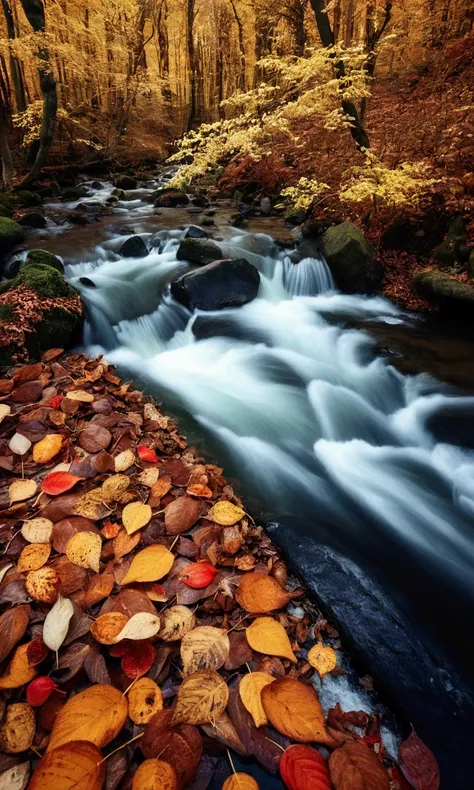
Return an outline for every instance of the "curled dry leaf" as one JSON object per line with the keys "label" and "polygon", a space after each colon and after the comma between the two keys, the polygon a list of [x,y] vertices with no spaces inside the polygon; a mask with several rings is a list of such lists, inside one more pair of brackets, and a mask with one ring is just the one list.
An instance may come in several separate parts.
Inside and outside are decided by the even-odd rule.
{"label": "curled dry leaf", "polygon": [[46,563],[49,558],[51,550],[51,545],[48,543],[33,543],[24,548],[21,553],[17,563],[17,568],[19,572],[26,572],[39,569]]}
{"label": "curled dry leaf", "polygon": [[212,722],[224,711],[227,705],[229,694],[228,688],[222,677],[214,669],[202,669],[195,672],[184,679],[178,691],[177,703],[173,716],[173,725],[184,723],[196,725]]}
{"label": "curled dry leaf", "polygon": [[212,563],[205,561],[200,561],[187,566],[179,573],[179,580],[194,589],[203,589],[213,582],[219,571]]}
{"label": "curled dry leaf", "polygon": [[53,605],[58,596],[60,582],[59,577],[55,570],[50,567],[44,566],[37,570],[28,572],[25,582],[26,589],[31,598],[38,602],[49,604]]}
{"label": "curled dry leaf", "polygon": [[229,638],[226,632],[221,629],[210,626],[200,626],[191,631],[184,636],[182,640],[180,653],[183,664],[183,671],[185,675],[194,673],[199,669],[209,669],[216,670],[222,667],[229,656],[230,646]]}
{"label": "curled dry leaf", "polygon": [[[166,532],[171,535],[177,535],[189,531],[199,519],[201,514],[201,503],[198,499],[185,495],[176,499],[166,506],[164,514]],[[152,488],[152,496],[154,489]]]}
{"label": "curled dry leaf", "polygon": [[13,754],[22,752],[30,748],[33,742],[36,729],[36,721],[33,709],[26,703],[17,703],[8,706],[6,712],[2,725],[0,727],[0,749],[5,752]]}
{"label": "curled dry leaf", "polygon": [[11,408],[9,405],[5,404],[0,404],[0,423],[8,416],[11,414]]}
{"label": "curled dry leaf", "polygon": [[114,462],[115,472],[123,472],[129,469],[135,462],[135,455],[129,448],[115,457]]}
{"label": "curled dry leaf", "polygon": [[90,393],[85,391],[79,390],[73,390],[75,391],[70,391],[66,394],[66,398],[71,399],[69,400],[77,401],[81,403],[92,403],[94,400],[94,396]]}
{"label": "curled dry leaf", "polygon": [[284,589],[276,579],[264,573],[256,572],[250,572],[243,576],[236,591],[236,600],[245,611],[252,613],[258,613],[262,614],[285,607],[294,596],[294,594]]}
{"label": "curled dry leaf", "polygon": [[34,480],[29,480],[23,479],[14,481],[9,487],[9,493],[10,505],[16,502],[22,502],[34,496],[38,487]]}
{"label": "curled dry leaf", "polygon": [[133,778],[132,790],[171,790],[178,790],[178,782],[175,770],[170,764],[156,758],[151,758],[143,762],[138,768]]}
{"label": "curled dry leaf", "polygon": [[[284,752],[280,761],[279,769],[284,782],[289,790],[331,790],[331,782],[327,762],[317,750],[306,745],[297,744],[288,747]],[[353,785],[347,785],[348,789]]]}
{"label": "curled dry leaf", "polygon": [[382,766],[374,752],[361,741],[347,741],[330,755],[329,762],[330,778],[335,790],[344,790],[351,787],[371,788],[369,790],[390,790],[390,782],[388,774]]}
{"label": "curled dry leaf", "polygon": [[29,786],[29,790],[45,790],[45,788],[54,788],[54,790],[101,790],[105,774],[105,765],[100,750],[92,743],[84,741],[72,741],[49,751],[44,755],[33,773]]}
{"label": "curled dry leaf", "polygon": [[29,761],[15,765],[3,772],[0,776],[0,790],[25,790],[28,784],[30,772],[30,764]]}
{"label": "curled dry leaf", "polygon": [[15,433],[11,439],[8,445],[9,449],[14,453],[20,455],[25,455],[31,447],[32,443],[28,438],[19,433]]}
{"label": "curled dry leaf", "polygon": [[259,786],[253,777],[244,773],[235,773],[228,777],[223,784],[222,790],[259,790]]}
{"label": "curled dry leaf", "polygon": [[49,752],[59,746],[77,740],[86,740],[100,747],[105,746],[117,736],[124,726],[128,713],[128,701],[120,691],[111,685],[99,684],[90,687],[71,698],[60,711],[56,719],[51,735],[47,750]]}
{"label": "curled dry leaf", "polygon": [[62,494],[71,489],[82,479],[65,471],[55,471],[46,476],[43,480],[41,486],[41,490],[48,494],[48,495],[55,496]]}
{"label": "curled dry leaf", "polygon": [[62,447],[63,441],[63,437],[59,434],[48,434],[40,441],[34,445],[33,452],[33,458],[36,463],[40,463],[42,464],[47,463],[58,454]]}
{"label": "curled dry leaf", "polygon": [[207,485],[198,483],[194,483],[186,489],[186,493],[192,496],[203,498],[211,498],[213,493],[211,489]]}
{"label": "curled dry leaf", "polygon": [[255,726],[258,727],[268,723],[268,720],[263,707],[261,698],[262,690],[268,685],[274,681],[273,677],[264,672],[253,672],[244,676],[241,681],[239,687],[239,693],[242,701],[245,707],[252,716]]}
{"label": "curled dry leaf", "polygon": [[28,648],[31,643],[26,643],[17,647],[7,667],[5,672],[0,678],[0,689],[12,689],[19,688],[25,684],[30,682],[38,673],[35,667],[30,665],[28,658]]}
{"label": "curled dry leaf", "polygon": [[154,449],[149,447],[145,445],[138,445],[137,450],[140,460],[147,462],[154,463],[158,463],[159,460]]}
{"label": "curled dry leaf", "polygon": [[401,770],[408,781],[416,788],[420,788],[420,790],[438,790],[440,783],[440,776],[439,767],[436,758],[428,747],[418,738],[412,726],[412,731],[409,737],[400,745],[399,754],[399,762]]}
{"label": "curled dry leaf", "polygon": [[312,686],[294,678],[286,677],[276,679],[262,690],[262,702],[265,713],[271,723],[279,732],[293,740],[303,742],[334,743],[326,729],[324,713],[315,690]]}
{"label": "curled dry leaf", "polygon": [[174,563],[174,555],[161,544],[153,544],[140,551],[134,558],[128,571],[121,583],[123,585],[135,582],[148,582],[157,581],[164,577],[170,570]]}
{"label": "curled dry leaf", "polygon": [[47,647],[54,651],[58,651],[65,639],[68,631],[70,621],[74,613],[74,606],[70,600],[59,595],[57,600],[47,615],[44,622],[42,638]]}
{"label": "curled dry leaf", "polygon": [[250,647],[258,652],[270,655],[288,659],[294,663],[298,662],[292,650],[288,636],[283,626],[275,620],[269,617],[262,617],[256,619],[251,625],[246,628],[246,636]]}
{"label": "curled dry leaf", "polygon": [[119,474],[109,477],[102,486],[101,491],[104,502],[113,502],[118,501],[123,494],[127,491],[130,485],[130,478],[125,475]]}
{"label": "curled dry leaf", "polygon": [[224,500],[225,501],[218,502],[213,506],[207,515],[206,518],[213,521],[221,526],[232,526],[242,519],[245,513],[242,509],[232,504],[231,502]]}
{"label": "curled dry leaf", "polygon": [[30,543],[43,544],[49,543],[51,537],[53,526],[53,522],[45,518],[39,517],[24,522],[21,531],[22,536]]}
{"label": "curled dry leaf", "polygon": [[115,644],[116,638],[120,633],[128,621],[128,617],[124,613],[114,611],[103,614],[97,620],[91,624],[90,630],[93,636],[99,643],[107,645]]}
{"label": "curled dry leaf", "polygon": [[181,605],[175,605],[164,611],[162,615],[162,625],[160,633],[160,639],[167,642],[178,641],[182,639],[186,634],[193,630],[196,624],[196,618],[194,614],[188,607]]}
{"label": "curled dry leaf", "polygon": [[316,644],[309,650],[307,658],[308,662],[315,668],[320,676],[321,677],[330,672],[337,666],[337,657],[335,651],[331,648],[322,644]]}
{"label": "curled dry leaf", "polygon": [[89,568],[99,574],[100,566],[100,556],[102,548],[102,543],[101,536],[94,532],[77,532],[69,541],[66,548],[66,555],[70,562],[83,568]]}
{"label": "curled dry leaf", "polygon": [[139,612],[130,618],[116,637],[114,641],[118,642],[124,639],[137,640],[142,640],[149,639],[156,635],[160,629],[160,619],[158,615],[153,615],[146,612]]}
{"label": "curled dry leaf", "polygon": [[141,502],[133,502],[127,505],[126,505],[122,513],[122,522],[128,534],[130,535],[146,526],[152,518],[152,510],[150,506]]}
{"label": "curled dry leaf", "polygon": [[148,723],[157,711],[162,710],[163,706],[163,700],[162,693],[158,685],[152,680],[143,676],[133,685],[128,694],[129,706],[129,716],[134,723],[138,725],[144,725]]}

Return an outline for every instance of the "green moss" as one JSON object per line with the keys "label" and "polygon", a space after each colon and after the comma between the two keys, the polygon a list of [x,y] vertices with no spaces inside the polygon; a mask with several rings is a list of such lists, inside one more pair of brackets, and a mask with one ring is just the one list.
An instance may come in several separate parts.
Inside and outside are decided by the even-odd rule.
{"label": "green moss", "polygon": [[52,267],[62,273],[63,271],[63,266],[60,260],[55,255],[45,250],[37,249],[29,251],[26,260],[26,264],[45,265]]}
{"label": "green moss", "polygon": [[463,218],[460,216],[453,220],[450,224],[446,238],[432,253],[434,259],[440,268],[449,268],[453,266],[459,258],[460,249],[466,241],[466,230]]}
{"label": "green moss", "polygon": [[12,213],[11,209],[0,203],[0,216],[3,217],[10,217]]}
{"label": "green moss", "polygon": [[84,187],[79,186],[77,187],[67,187],[62,191],[61,195],[61,199],[69,201],[81,198],[82,197],[86,197],[89,195],[89,191]]}
{"label": "green moss", "polygon": [[61,273],[49,265],[40,264],[26,263],[18,274],[11,283],[12,288],[20,285],[24,285],[36,292],[39,296],[52,298],[65,296],[66,297],[70,296],[73,292]]}
{"label": "green moss", "polygon": [[0,192],[0,204],[10,210],[11,213],[13,213],[15,201],[11,194],[9,194],[5,192]]}
{"label": "green moss", "polygon": [[4,217],[0,217],[0,254],[6,254],[12,250],[15,245],[23,242],[26,237],[25,231],[19,224],[8,218]]}
{"label": "green moss", "polygon": [[36,193],[26,190],[19,190],[17,194],[21,204],[24,207],[30,207],[37,206],[42,204],[42,199],[40,195]]}

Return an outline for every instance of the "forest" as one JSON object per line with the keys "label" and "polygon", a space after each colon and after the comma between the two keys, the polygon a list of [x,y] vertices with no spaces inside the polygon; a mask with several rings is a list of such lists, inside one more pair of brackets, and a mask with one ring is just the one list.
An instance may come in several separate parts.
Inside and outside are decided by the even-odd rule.
{"label": "forest", "polygon": [[474,3],[466,0],[0,0],[0,790],[473,790],[474,529]]}

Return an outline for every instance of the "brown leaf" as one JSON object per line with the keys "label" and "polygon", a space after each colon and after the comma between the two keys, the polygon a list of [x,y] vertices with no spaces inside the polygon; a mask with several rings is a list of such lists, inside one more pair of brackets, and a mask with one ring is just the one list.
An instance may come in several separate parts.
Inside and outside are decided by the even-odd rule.
{"label": "brown leaf", "polygon": [[282,751],[274,742],[266,726],[256,729],[251,716],[245,708],[241,700],[238,690],[240,679],[236,679],[231,685],[229,699],[228,712],[240,739],[247,750],[248,754],[254,756],[270,773],[275,774],[277,771]]}
{"label": "brown leaf", "polygon": [[225,711],[229,694],[227,685],[221,676],[214,669],[202,669],[195,672],[184,679],[178,691],[177,704],[173,714],[173,725],[184,723],[197,725],[215,721],[218,716]]}
{"label": "brown leaf", "polygon": [[91,424],[80,433],[77,440],[80,447],[90,454],[94,454],[106,449],[110,444],[112,440],[112,435],[108,429],[96,424]]}
{"label": "brown leaf", "polygon": [[156,614],[156,609],[151,601],[145,593],[140,590],[132,589],[123,589],[117,596],[113,596],[106,600],[101,609],[101,615],[112,611],[119,612],[130,618],[135,614],[139,612],[147,612],[151,614]]}
{"label": "brown leaf", "polygon": [[110,569],[106,569],[104,573],[93,576],[85,592],[85,596],[84,601],[87,606],[92,606],[105,598],[111,593],[114,586],[114,575]]}
{"label": "brown leaf", "polygon": [[165,513],[164,515],[167,534],[174,535],[189,531],[193,525],[197,522],[201,514],[201,504],[200,500],[187,495],[183,495],[172,502],[165,508]]}
{"label": "brown leaf", "polygon": [[53,527],[51,537],[51,542],[53,547],[58,553],[62,554],[66,552],[66,548],[69,541],[74,535],[80,532],[92,532],[99,535],[98,530],[94,523],[88,519],[80,517],[68,517],[56,522]]}
{"label": "brown leaf", "polygon": [[145,728],[144,736],[140,743],[144,756],[148,758],[160,756],[172,765],[175,769],[180,787],[186,787],[198,769],[202,754],[202,738],[196,727],[185,724],[171,727],[171,723],[173,712],[168,709],[162,710],[155,714]]}
{"label": "brown leaf", "polygon": [[380,763],[373,751],[360,741],[347,741],[330,755],[329,762],[330,777],[335,790],[352,790],[352,788],[360,788],[360,790],[390,790],[390,781],[387,773]]}
{"label": "brown leaf", "polygon": [[28,626],[30,612],[31,612],[30,606],[26,605],[22,605],[17,607],[6,610],[0,617],[0,662],[4,660],[15,646],[23,637]]}
{"label": "brown leaf", "polygon": [[110,612],[100,616],[92,624],[90,630],[95,639],[102,644],[109,645],[116,643],[116,638],[128,621],[128,617],[120,612]]}
{"label": "brown leaf", "polygon": [[440,783],[440,778],[439,767],[436,759],[431,750],[418,738],[412,726],[412,731],[409,737],[400,745],[399,752],[399,762],[401,770],[408,781],[419,790],[438,790]]}
{"label": "brown leaf", "polygon": [[199,669],[217,670],[223,666],[228,657],[230,648],[229,638],[227,634],[224,630],[210,626],[200,626],[184,635],[181,645],[181,657],[183,664],[183,671],[185,675],[193,674]]}
{"label": "brown leaf", "polygon": [[39,379],[41,375],[43,368],[42,363],[36,363],[31,365],[25,365],[20,368],[13,373],[12,380],[15,385],[21,384]]}
{"label": "brown leaf", "polygon": [[229,633],[230,651],[229,656],[224,664],[225,669],[231,671],[239,668],[252,660],[253,655],[246,638],[245,633],[237,631],[233,631]]}
{"label": "brown leaf", "polygon": [[37,570],[29,572],[25,581],[26,589],[31,598],[41,603],[54,604],[59,594],[59,589],[60,583],[58,575],[54,569],[50,567],[43,567]]}
{"label": "brown leaf", "polygon": [[229,716],[224,712],[218,716],[214,722],[202,725],[203,730],[207,736],[216,739],[240,755],[245,756],[248,754],[246,749],[241,741]]}
{"label": "brown leaf", "polygon": [[25,383],[15,388],[11,395],[11,400],[16,403],[33,403],[41,397],[43,391],[43,387],[40,381],[30,381],[32,382]]}

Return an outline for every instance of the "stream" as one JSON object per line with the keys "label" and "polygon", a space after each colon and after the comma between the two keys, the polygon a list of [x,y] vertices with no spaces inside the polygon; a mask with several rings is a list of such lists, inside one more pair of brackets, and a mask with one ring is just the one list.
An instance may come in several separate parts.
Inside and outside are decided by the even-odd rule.
{"label": "stream", "polygon": [[[422,662],[427,690],[437,701],[429,715],[449,716],[443,738],[452,741],[440,758],[442,769],[456,759],[459,776],[451,773],[450,790],[463,790],[472,762],[462,743],[463,724],[472,708],[466,668],[474,658],[472,627],[474,603],[474,385],[467,377],[463,394],[455,375],[436,380],[423,360],[436,356],[425,351],[443,331],[429,333],[419,317],[405,313],[383,298],[339,294],[324,260],[312,256],[294,264],[290,250],[273,239],[290,236],[279,217],[252,220],[248,232],[229,226],[229,204],[219,206],[210,231],[228,258],[244,258],[257,267],[262,278],[258,298],[243,307],[215,312],[189,312],[171,297],[168,284],[192,267],[175,256],[189,224],[201,222],[185,209],[163,209],[159,216],[146,198],[161,184],[160,179],[137,191],[137,200],[119,202],[101,222],[81,228],[48,223],[47,228],[32,235],[30,246],[44,247],[64,258],[66,278],[81,294],[88,308],[84,344],[89,355],[103,354],[181,419],[191,441],[224,464],[227,472],[237,478],[255,513],[273,524],[272,534],[290,556],[295,547],[306,582],[323,558],[311,560],[311,547],[322,547],[354,564],[355,570],[340,583],[343,587],[366,573],[389,602],[397,611],[391,624],[379,614],[380,629],[396,629],[399,616],[421,647],[407,647],[408,663]],[[149,252],[145,258],[121,258],[117,251],[131,233],[141,235]],[[385,656],[390,684],[410,687],[410,680],[400,676],[398,657]],[[428,733],[432,727],[409,700],[400,704],[406,717]],[[409,339],[421,335],[424,343],[422,363],[402,366],[414,348]],[[114,187],[105,182],[80,203],[105,202]],[[48,205],[49,215],[70,211],[78,201]],[[472,340],[460,352],[472,377]],[[358,622],[353,623],[354,641],[358,642]],[[460,350],[465,341],[447,340]],[[390,632],[380,637],[390,644]],[[377,345],[393,356],[381,355]]]}

